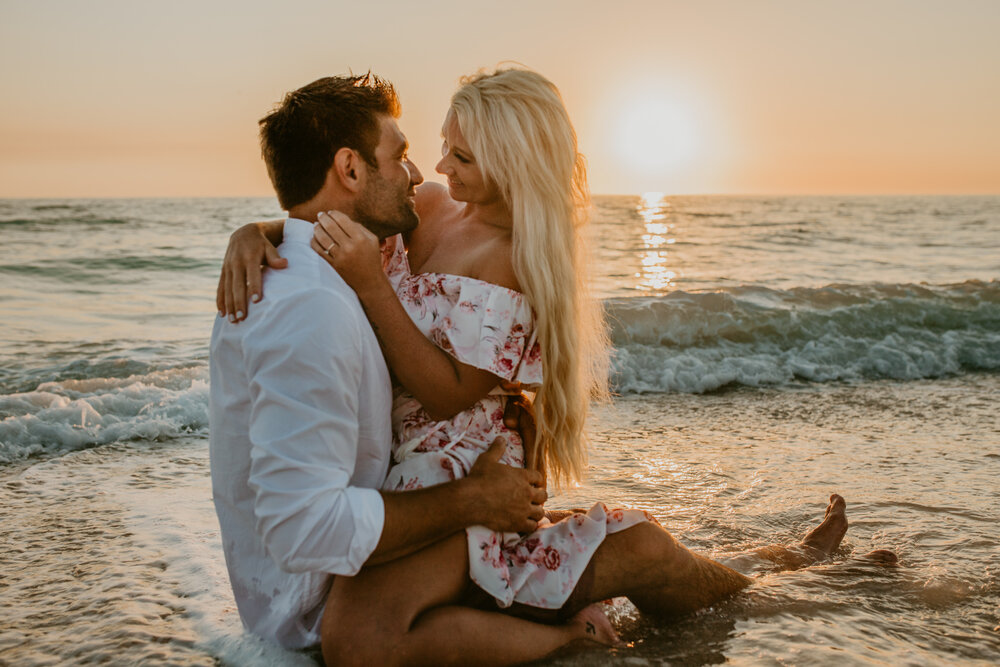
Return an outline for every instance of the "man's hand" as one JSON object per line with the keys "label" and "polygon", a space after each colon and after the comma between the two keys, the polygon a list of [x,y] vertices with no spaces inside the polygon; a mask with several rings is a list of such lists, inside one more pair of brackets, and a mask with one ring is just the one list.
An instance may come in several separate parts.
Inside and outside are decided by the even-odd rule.
{"label": "man's hand", "polygon": [[542,505],[548,497],[541,485],[541,475],[536,471],[512,467],[498,462],[506,446],[504,438],[497,438],[485,452],[479,456],[468,476],[451,482],[404,492],[382,492],[385,508],[385,523],[378,544],[366,563],[372,565],[388,562],[412,553],[428,545],[473,525],[482,525],[499,532],[533,532],[544,515]]}
{"label": "man's hand", "polygon": [[248,294],[256,304],[263,297],[261,265],[276,269],[287,268],[287,260],[279,255],[276,248],[268,239],[262,226],[275,223],[252,223],[240,227],[231,235],[224,259],[217,292],[217,305],[220,315],[229,317],[232,322],[243,321],[248,311]]}
{"label": "man's hand", "polygon": [[533,532],[544,515],[543,505],[548,496],[543,485],[543,476],[537,471],[512,467],[498,462],[506,447],[506,441],[502,438],[496,438],[487,451],[478,457],[467,478],[469,482],[475,484],[478,523],[498,532]]}

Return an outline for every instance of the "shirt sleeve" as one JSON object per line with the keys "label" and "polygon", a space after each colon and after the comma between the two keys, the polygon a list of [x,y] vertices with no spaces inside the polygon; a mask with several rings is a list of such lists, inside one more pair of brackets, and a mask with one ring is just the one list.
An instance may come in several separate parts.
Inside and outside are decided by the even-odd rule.
{"label": "shirt sleeve", "polygon": [[255,496],[256,529],[268,551],[282,569],[292,572],[326,572],[342,575],[355,575],[376,547],[384,524],[384,502],[377,490],[350,486],[358,451],[358,397],[363,365],[360,321],[341,295],[324,290],[314,290],[282,299],[253,324],[255,330],[245,339],[248,380],[252,404],[249,435],[252,447],[249,485]]}

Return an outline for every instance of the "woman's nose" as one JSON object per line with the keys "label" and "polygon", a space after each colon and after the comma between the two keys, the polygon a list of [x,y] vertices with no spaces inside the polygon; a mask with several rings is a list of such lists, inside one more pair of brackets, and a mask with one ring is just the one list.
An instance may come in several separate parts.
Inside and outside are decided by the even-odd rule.
{"label": "woman's nose", "polygon": [[448,171],[449,167],[447,164],[447,157],[443,157],[435,166],[435,171],[443,175],[449,175]]}

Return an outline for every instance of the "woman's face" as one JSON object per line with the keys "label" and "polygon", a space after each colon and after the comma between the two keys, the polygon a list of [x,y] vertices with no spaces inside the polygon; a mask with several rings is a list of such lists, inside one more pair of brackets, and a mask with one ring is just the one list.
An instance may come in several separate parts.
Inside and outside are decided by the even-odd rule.
{"label": "woman's face", "polygon": [[442,148],[442,158],[436,166],[436,171],[447,177],[450,196],[457,201],[481,204],[491,203],[499,199],[499,192],[495,184],[484,179],[476,160],[460,129],[455,113],[449,111],[442,128],[443,143]]}

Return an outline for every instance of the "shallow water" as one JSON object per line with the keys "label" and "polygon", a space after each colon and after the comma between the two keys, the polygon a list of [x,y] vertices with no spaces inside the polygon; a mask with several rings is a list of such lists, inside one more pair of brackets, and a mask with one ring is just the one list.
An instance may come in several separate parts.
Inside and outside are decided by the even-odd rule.
{"label": "shallow water", "polygon": [[[615,402],[595,409],[590,477],[583,486],[554,495],[551,507],[576,507],[598,499],[647,509],[691,547],[720,558],[774,541],[795,542],[819,519],[832,491],[846,497],[851,529],[832,561],[790,574],[756,570],[756,585],[738,597],[677,623],[645,618],[625,601],[608,608],[630,648],[566,651],[545,664],[995,664],[1000,658],[1000,427],[1000,198],[767,198],[646,196],[595,199],[595,285],[613,322]],[[207,463],[207,342],[217,264],[228,233],[240,222],[278,215],[273,200],[0,200],[0,303],[5,334],[0,344],[0,638],[0,665],[83,663],[299,665],[314,659],[260,642],[242,631],[229,589],[210,497]],[[893,569],[852,559],[877,547],[897,551],[902,565]]]}
{"label": "shallow water", "polygon": [[[796,572],[761,574],[753,588],[733,600],[676,625],[644,619],[626,606],[625,636],[636,645],[615,655],[623,664],[640,657],[653,663],[688,664],[723,661],[739,664],[919,664],[994,663],[1000,654],[1000,553],[996,523],[1000,512],[1000,420],[995,409],[1000,380],[991,374],[967,381],[941,380],[902,384],[882,382],[850,387],[813,387],[794,392],[737,390],[708,396],[670,395],[625,398],[599,413],[599,454],[593,461],[594,478],[585,488],[567,495],[572,502],[592,494],[635,500],[654,513],[692,548],[718,557],[774,542],[795,542],[821,517],[827,496],[835,490],[847,499],[850,530],[832,561]],[[873,565],[853,559],[874,549],[891,549],[900,556],[900,568]],[[598,663],[598,657],[563,660]]]}
{"label": "shallow water", "polygon": [[[666,623],[643,617],[623,599],[610,609],[630,649],[569,651],[546,662],[554,664],[701,664],[728,661],[735,664],[853,664],[988,664],[1000,653],[1000,556],[997,535],[1000,418],[993,406],[1000,378],[987,374],[968,381],[939,380],[899,385],[883,382],[856,387],[813,387],[792,392],[742,389],[705,396],[674,394],[622,398],[596,411],[591,476],[584,486],[554,496],[551,507],[575,507],[597,499],[649,509],[690,547],[719,558],[768,543],[795,543],[821,516],[829,493],[836,491],[847,497],[851,529],[833,560],[798,572],[758,573],[755,587],[731,600],[683,621]],[[271,647],[242,633],[230,596],[211,501],[204,441],[191,437],[140,447],[112,444],[5,469],[0,482],[0,539],[3,543],[0,654],[11,664],[54,664],[89,661],[203,664],[309,664],[309,657]],[[900,557],[900,568],[880,566],[852,559],[875,548],[893,549]]]}

